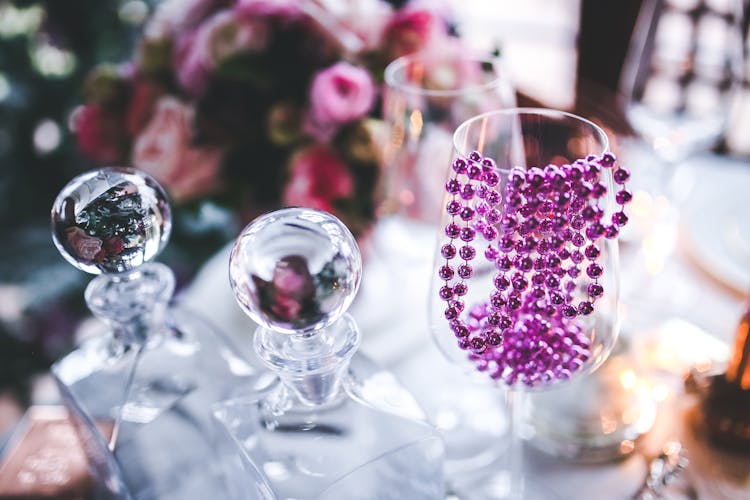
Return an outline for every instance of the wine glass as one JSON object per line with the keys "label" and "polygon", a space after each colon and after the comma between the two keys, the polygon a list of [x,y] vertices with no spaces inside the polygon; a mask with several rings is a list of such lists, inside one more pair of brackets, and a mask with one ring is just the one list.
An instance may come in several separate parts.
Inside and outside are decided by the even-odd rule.
{"label": "wine glass", "polygon": [[638,210],[626,237],[635,244],[621,257],[628,262],[631,271],[623,283],[623,297],[644,305],[658,303],[660,316],[675,299],[671,291],[654,286],[654,277],[669,269],[677,245],[679,224],[688,203],[695,204],[698,198],[688,196],[695,181],[692,170],[677,168],[716,144],[726,129],[732,105],[742,80],[743,54],[743,0],[644,0],[633,33],[623,69],[620,85],[627,120],[644,144],[634,140],[625,151],[631,164],[640,165],[637,184],[633,189]]}
{"label": "wine glass", "polygon": [[441,185],[445,191],[441,227],[430,284],[430,329],[436,343],[447,358],[495,386],[506,388],[510,424],[509,463],[498,479],[469,482],[468,498],[549,498],[525,486],[522,468],[522,445],[519,434],[524,412],[524,399],[528,391],[547,388],[592,372],[604,362],[615,344],[619,331],[618,306],[619,273],[617,235],[627,219],[623,209],[631,194],[623,186],[630,173],[617,166],[605,133],[594,123],[569,113],[531,107],[493,111],[470,119],[459,126],[453,135],[454,149],[449,175]]}
{"label": "wine glass", "polygon": [[[388,306],[390,317],[414,317],[414,310],[425,310],[427,306],[427,277],[431,269],[432,249],[439,220],[439,207],[443,196],[441,184],[446,175],[452,148],[452,136],[456,127],[466,119],[486,111],[515,105],[515,93],[500,58],[468,54],[459,47],[449,47],[439,52],[434,50],[405,56],[392,61],[385,70],[383,113],[388,136],[383,152],[383,182],[380,187],[379,218],[371,242],[363,294],[371,293],[374,288],[384,295],[369,299]],[[504,408],[495,391],[435,368],[435,363],[446,362],[434,348],[414,350],[409,359],[409,374],[404,377],[446,442],[447,472],[455,473],[493,462],[504,451],[490,445],[502,437],[506,430],[497,426],[488,429],[484,421],[502,419]],[[408,337],[397,332],[388,339],[389,348],[400,345],[399,354],[410,352],[405,343],[416,347],[426,326],[422,315],[412,330],[415,334]],[[475,402],[473,408],[460,402],[469,399]],[[376,316],[383,316],[382,305]]]}
{"label": "wine glass", "polygon": [[672,179],[676,165],[698,152],[711,148],[721,137],[726,127],[730,109],[740,82],[743,62],[742,0],[727,0],[706,2],[699,0],[646,0],[641,9],[634,29],[623,70],[620,87],[625,100],[625,114],[630,125],[649,145],[663,165],[656,189],[663,190]]}
{"label": "wine glass", "polygon": [[383,113],[388,132],[388,139],[383,154],[384,176],[378,213],[377,247],[384,258],[390,261],[402,260],[423,261],[429,268],[429,257],[425,259],[424,246],[432,244],[442,192],[433,179],[443,177],[451,149],[452,134],[456,127],[466,119],[489,110],[515,106],[514,90],[499,58],[471,56],[458,48],[449,48],[442,52],[431,51],[404,56],[393,61],[386,67],[383,106]]}

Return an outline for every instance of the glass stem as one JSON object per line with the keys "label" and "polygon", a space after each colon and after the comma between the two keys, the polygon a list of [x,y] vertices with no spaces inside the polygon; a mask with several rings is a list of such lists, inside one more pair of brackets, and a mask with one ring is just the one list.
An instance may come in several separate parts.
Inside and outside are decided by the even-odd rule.
{"label": "glass stem", "polygon": [[524,454],[522,434],[522,428],[524,424],[524,420],[526,401],[526,393],[524,389],[520,384],[516,384],[508,389],[506,393],[506,404],[510,420],[509,429],[508,470],[509,478],[508,499],[513,500],[523,500],[525,491],[524,458]]}

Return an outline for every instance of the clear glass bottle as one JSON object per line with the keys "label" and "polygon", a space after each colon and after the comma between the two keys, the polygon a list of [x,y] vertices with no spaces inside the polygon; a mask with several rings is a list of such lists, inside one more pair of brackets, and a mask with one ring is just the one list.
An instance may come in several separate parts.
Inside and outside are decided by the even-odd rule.
{"label": "clear glass bottle", "polygon": [[377,369],[367,358],[355,354],[360,342],[360,333],[352,317],[345,312],[356,294],[361,278],[361,258],[355,241],[348,229],[332,215],[314,209],[289,208],[262,216],[246,227],[236,242],[230,260],[230,280],[237,299],[243,309],[260,326],[254,337],[255,352],[274,376],[252,393],[217,405],[214,415],[219,429],[220,454],[231,499],[444,499],[443,468],[443,446],[435,429],[419,418],[421,413],[413,398],[387,372]]}
{"label": "clear glass bottle", "polygon": [[174,287],[174,275],[165,265],[151,262],[168,241],[171,227],[170,209],[164,191],[150,176],[128,168],[105,168],[80,175],[63,188],[52,208],[52,238],[63,256],[77,268],[98,275],[87,287],[85,297],[90,310],[109,327],[110,334],[90,339],[53,365],[52,372],[64,401],[73,416],[95,479],[95,498],[171,499],[214,498],[222,484],[220,472],[210,461],[213,451],[211,405],[227,398],[255,379],[255,370],[238,355],[228,341],[197,316],[170,305]]}

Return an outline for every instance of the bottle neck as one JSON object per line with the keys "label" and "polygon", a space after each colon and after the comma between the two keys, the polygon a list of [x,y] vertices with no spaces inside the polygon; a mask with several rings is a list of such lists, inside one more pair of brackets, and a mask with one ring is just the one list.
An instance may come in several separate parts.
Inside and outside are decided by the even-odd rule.
{"label": "bottle neck", "polygon": [[164,324],[166,310],[175,288],[175,281],[173,273],[167,266],[157,263],[147,263],[131,271],[123,273],[100,275],[90,282],[86,289],[85,298],[88,305],[93,314],[107,323],[113,330],[117,347],[121,347],[145,343],[151,332]]}
{"label": "bottle neck", "polygon": [[350,315],[344,314],[338,321],[326,328],[310,334],[291,335],[279,333],[263,328],[257,329],[255,337],[255,350],[260,359],[277,375],[288,390],[297,396],[302,403],[312,406],[324,405],[334,400],[339,392],[351,358],[358,348],[361,336],[355,321]]}

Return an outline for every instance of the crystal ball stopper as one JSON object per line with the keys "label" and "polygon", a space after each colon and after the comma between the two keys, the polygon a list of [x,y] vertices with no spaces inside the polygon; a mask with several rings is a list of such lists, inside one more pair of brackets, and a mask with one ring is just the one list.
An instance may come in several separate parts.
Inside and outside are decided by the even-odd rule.
{"label": "crystal ball stopper", "polygon": [[362,266],[360,253],[354,237],[342,222],[327,212],[303,208],[288,208],[266,214],[251,222],[240,234],[231,253],[229,270],[231,286],[239,305],[255,322],[275,332],[289,334],[310,333],[331,325],[348,309],[357,292],[361,280]]}
{"label": "crystal ball stopper", "polygon": [[167,243],[171,230],[171,220],[170,209],[165,192],[155,180],[142,172],[128,168],[113,167],[91,171],[80,175],[71,180],[61,191],[54,202],[51,213],[51,225],[54,243],[64,258],[79,269],[94,274],[128,272],[155,258]]}

